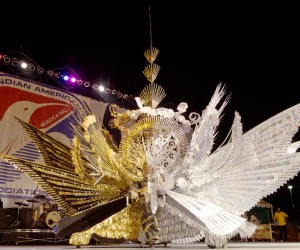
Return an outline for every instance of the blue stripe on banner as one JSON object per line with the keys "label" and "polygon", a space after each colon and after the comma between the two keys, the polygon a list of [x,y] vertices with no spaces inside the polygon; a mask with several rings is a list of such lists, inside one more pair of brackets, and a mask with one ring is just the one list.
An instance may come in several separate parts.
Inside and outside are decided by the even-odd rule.
{"label": "blue stripe on banner", "polygon": [[12,175],[0,174],[0,179],[4,180],[2,179],[6,178],[10,179],[11,178],[15,179],[20,175]]}
{"label": "blue stripe on banner", "polygon": [[35,156],[31,156],[26,153],[27,152],[22,153],[24,152],[21,153],[17,153],[13,155],[15,156],[22,159],[26,160],[30,160],[36,158]]}
{"label": "blue stripe on banner", "polygon": [[9,168],[6,166],[4,166],[0,164],[1,169],[3,172],[4,173],[14,174],[16,175],[20,173],[20,170],[19,170],[15,168],[11,168],[11,165]]}
{"label": "blue stripe on banner", "polygon": [[26,153],[30,153],[35,155],[39,155],[39,152],[35,149],[28,148],[30,149],[26,148],[25,148],[18,151],[19,152]]}

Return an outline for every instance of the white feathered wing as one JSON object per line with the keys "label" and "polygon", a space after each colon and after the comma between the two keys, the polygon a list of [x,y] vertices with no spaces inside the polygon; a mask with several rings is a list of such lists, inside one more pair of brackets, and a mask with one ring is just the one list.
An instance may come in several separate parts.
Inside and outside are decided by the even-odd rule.
{"label": "white feathered wing", "polygon": [[[292,139],[298,130],[300,122],[300,103],[276,115],[244,134],[240,116],[236,111],[229,142],[212,153],[213,146],[217,128],[221,119],[223,110],[228,102],[228,98],[221,104],[221,108],[216,109],[225,93],[224,89],[219,84],[213,97],[196,125],[190,142],[188,151],[183,161],[182,166],[173,173],[180,193],[185,195],[177,195],[173,191],[168,192],[169,202],[175,215],[179,210],[186,223],[192,225],[192,221],[196,223],[201,232],[205,232],[205,237],[213,238],[211,242],[215,244],[224,242],[224,237],[230,237],[238,232],[243,237],[251,235],[256,227],[240,216],[253,207],[261,199],[274,192],[300,171],[300,157],[298,152],[299,142],[292,143]],[[205,209],[198,204],[205,204]],[[212,213],[205,213],[205,211],[215,211]]]}

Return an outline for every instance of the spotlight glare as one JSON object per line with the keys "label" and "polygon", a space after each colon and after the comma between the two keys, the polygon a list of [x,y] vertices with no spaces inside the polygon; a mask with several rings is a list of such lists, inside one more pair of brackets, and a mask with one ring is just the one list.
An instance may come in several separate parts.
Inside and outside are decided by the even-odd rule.
{"label": "spotlight glare", "polygon": [[71,82],[74,83],[76,82],[76,78],[75,77],[71,77]]}
{"label": "spotlight glare", "polygon": [[105,89],[103,85],[100,85],[99,87],[99,91],[102,92],[104,92]]}
{"label": "spotlight glare", "polygon": [[65,80],[66,82],[69,78],[69,76],[65,75],[63,77],[64,82]]}
{"label": "spotlight glare", "polygon": [[84,85],[85,87],[89,87],[90,85],[90,83],[89,82],[85,82]]}
{"label": "spotlight glare", "polygon": [[25,62],[21,62],[21,68],[26,69],[28,66],[29,65]]}

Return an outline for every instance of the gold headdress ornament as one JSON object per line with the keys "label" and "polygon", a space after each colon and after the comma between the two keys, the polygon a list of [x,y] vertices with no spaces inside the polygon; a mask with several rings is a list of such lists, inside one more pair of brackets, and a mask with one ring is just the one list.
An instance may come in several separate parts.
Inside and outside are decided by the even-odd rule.
{"label": "gold headdress ornament", "polygon": [[[149,11],[150,47],[144,53],[145,57],[149,63],[142,72],[150,83],[144,87],[140,94],[138,98],[136,98],[139,108],[146,107],[150,107],[155,110],[161,102],[166,96],[165,90],[158,84],[154,83],[160,70],[160,66],[154,63],[160,51],[152,46],[152,36],[151,13],[151,8],[149,4]],[[119,107],[115,104],[110,105],[110,110],[111,114],[114,118],[110,123],[110,127],[119,129],[121,131],[125,132],[127,128],[127,123],[131,124],[130,122],[132,118],[134,119],[138,118],[133,116],[127,111],[121,114],[119,111]]]}
{"label": "gold headdress ornament", "polygon": [[143,102],[144,107],[145,106],[149,106],[153,108],[156,108],[166,95],[164,89],[160,86],[154,83],[160,70],[160,66],[154,63],[159,53],[159,50],[153,47],[152,44],[152,35],[151,14],[151,9],[149,4],[149,12],[150,34],[150,48],[145,51],[144,54],[147,60],[150,64],[146,66],[143,72],[143,73],[147,79],[147,80],[151,83],[145,87],[140,94],[140,97]]}

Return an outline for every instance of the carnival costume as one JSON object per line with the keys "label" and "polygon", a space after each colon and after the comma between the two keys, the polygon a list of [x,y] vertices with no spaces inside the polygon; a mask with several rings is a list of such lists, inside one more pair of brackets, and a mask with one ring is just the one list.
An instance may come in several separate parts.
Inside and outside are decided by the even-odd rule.
{"label": "carnival costume", "polygon": [[93,237],[104,242],[120,243],[128,241],[137,242],[151,247],[155,244],[180,243],[191,243],[205,238],[206,244],[211,247],[225,247],[229,239],[238,234],[243,238],[249,237],[254,233],[256,226],[248,222],[242,215],[254,206],[261,199],[274,192],[297,174],[299,170],[300,157],[298,152],[299,142],[292,143],[293,137],[298,130],[300,119],[300,103],[278,114],[244,134],[240,115],[236,112],[227,140],[218,149],[213,150],[219,124],[230,96],[225,97],[225,86],[219,83],[208,105],[201,114],[193,113],[185,116],[188,107],[187,103],[180,103],[176,111],[159,106],[166,95],[163,88],[154,82],[161,67],[154,63],[159,51],[151,46],[144,54],[150,64],[143,71],[149,83],[136,98],[137,109],[122,111],[117,105],[111,104],[110,111],[112,116],[111,127],[120,130],[122,137],[120,144],[116,144],[112,135],[98,122],[93,114],[79,115],[72,126],[74,133],[71,149],[67,146],[27,123],[17,118],[32,139],[44,159],[45,164],[31,162],[7,155],[1,157],[34,179],[64,210],[66,215],[54,229],[59,237],[70,236],[70,244],[78,246],[88,244]]}

